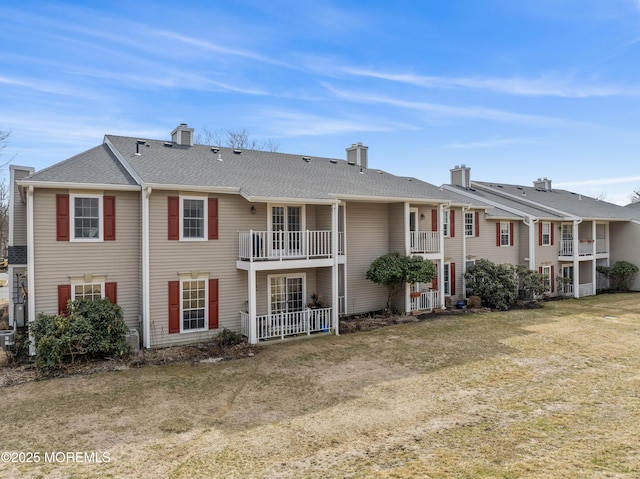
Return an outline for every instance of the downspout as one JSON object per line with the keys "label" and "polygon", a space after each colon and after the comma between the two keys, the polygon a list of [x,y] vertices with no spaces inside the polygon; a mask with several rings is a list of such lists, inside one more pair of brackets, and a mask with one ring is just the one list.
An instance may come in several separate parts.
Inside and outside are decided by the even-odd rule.
{"label": "downspout", "polygon": [[142,307],[143,347],[147,348],[151,348],[150,313],[150,243],[149,220],[149,207],[150,195],[153,189],[148,186],[142,189],[142,277],[142,289],[143,303]]}
{"label": "downspout", "polygon": [[[27,265],[28,319],[29,324],[35,320],[35,267],[34,263],[35,259],[34,230],[34,209],[33,205],[34,197],[34,189],[33,185],[29,185],[26,198],[27,202]],[[34,337],[29,327],[29,355],[33,356],[36,354]]]}

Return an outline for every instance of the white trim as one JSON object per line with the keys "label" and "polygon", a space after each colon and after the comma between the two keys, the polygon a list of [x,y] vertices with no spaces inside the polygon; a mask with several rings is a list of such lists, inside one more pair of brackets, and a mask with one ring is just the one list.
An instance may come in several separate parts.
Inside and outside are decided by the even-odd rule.
{"label": "white trim", "polygon": [[[27,265],[28,319],[29,323],[35,321],[35,268],[34,221],[33,202],[34,186],[29,186],[27,193]],[[35,340],[31,332],[31,328],[29,328],[29,338],[30,342],[29,351],[29,355],[35,355]]]}
{"label": "white trim", "polygon": [[[180,202],[179,209],[179,227],[180,235],[179,237],[180,241],[208,241],[208,202],[207,197],[201,196],[179,196]],[[202,237],[184,237],[184,200],[195,200],[203,202],[203,220]]]}
{"label": "white trim", "polygon": [[267,203],[267,211],[268,219],[267,217],[268,231],[273,233],[273,226],[272,221],[273,217],[273,213],[272,209],[275,207],[284,207],[284,231],[288,233],[288,207],[298,207],[301,209],[300,226],[300,230],[301,232],[306,230],[306,209],[305,204],[288,203]]}
{"label": "white trim", "polygon": [[100,294],[101,298],[105,298],[105,283],[104,281],[100,282],[101,281],[83,282],[72,282],[71,285],[71,299],[74,300],[76,299],[75,287],[78,286],[87,286],[100,285]]}
{"label": "white trim", "polygon": [[[267,275],[267,309],[269,315],[274,314],[272,311],[272,303],[270,298],[272,297],[271,288],[271,280],[278,277],[291,278],[302,278],[302,309],[304,309],[307,296],[306,295],[306,272],[300,272],[298,273],[289,273],[273,274]],[[286,280],[285,283],[286,286]]]}
{"label": "white trim", "polygon": [[[507,222],[501,221],[499,222],[500,226],[500,245],[498,245],[502,248],[505,247],[510,247],[511,245],[511,222]],[[507,225],[507,244],[502,244],[503,229],[503,225]]]}
{"label": "white trim", "polygon": [[[467,237],[468,238],[476,237],[476,226],[475,211],[463,211],[464,215],[463,216],[463,236]],[[466,220],[467,214],[472,216],[471,217],[471,234],[467,236],[467,227],[466,229],[467,224]]]}
{"label": "white trim", "polygon": [[149,198],[152,191],[152,187],[146,187],[141,191],[142,213],[142,286],[142,322],[143,346],[147,348],[151,347],[150,320],[150,241],[149,218],[150,214],[149,209]]}
{"label": "white trim", "polygon": [[[70,227],[69,236],[69,242],[102,242],[104,235],[104,221],[103,198],[103,194],[71,193],[69,195],[69,229]],[[75,238],[75,223],[76,219],[75,214],[75,200],[79,198],[87,198],[98,199],[98,237],[84,238]]]}
{"label": "white trim", "polygon": [[[540,246],[552,246],[551,241],[552,229],[551,222],[549,221],[543,221],[539,223],[540,225],[539,227],[542,229],[541,236],[542,241]],[[544,226],[548,224],[549,230],[547,237],[548,235],[548,243],[545,244],[544,237],[545,239]]]}
{"label": "white trim", "polygon": [[[179,281],[180,285],[179,292],[180,296],[179,300],[180,304],[180,334],[207,331],[209,328],[209,281],[203,277],[192,278],[190,274],[189,277],[181,277]],[[204,284],[205,299],[204,308],[204,327],[200,328],[194,328],[184,329],[184,313],[183,308],[184,304],[183,297],[183,286],[185,282],[197,282],[201,280]],[[193,308],[197,310],[201,308]]]}

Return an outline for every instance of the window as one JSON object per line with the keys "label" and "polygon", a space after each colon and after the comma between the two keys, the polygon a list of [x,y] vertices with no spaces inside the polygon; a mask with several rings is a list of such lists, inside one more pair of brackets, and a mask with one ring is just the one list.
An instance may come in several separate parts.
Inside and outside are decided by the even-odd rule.
{"label": "window", "polygon": [[304,287],[305,275],[292,276],[278,275],[273,275],[269,277],[269,310],[270,314],[301,311],[304,309],[304,298],[305,296]]}
{"label": "window", "polygon": [[71,206],[72,210],[71,214],[72,218],[72,239],[77,240],[102,240],[102,231],[100,227],[102,206],[102,196],[90,195],[92,196],[72,196]]}
{"label": "window", "polygon": [[540,269],[540,272],[543,276],[544,286],[546,292],[553,292],[553,266],[542,266]]}
{"label": "window", "polygon": [[72,291],[72,300],[83,299],[88,301],[92,301],[96,299],[100,299],[104,297],[104,287],[103,283],[86,283],[82,284],[74,284]]}
{"label": "window", "polygon": [[443,277],[443,291],[445,296],[451,295],[450,294],[450,266],[449,262],[444,264]]}
{"label": "window", "polygon": [[169,334],[216,329],[219,327],[219,279],[209,278],[209,272],[180,274],[180,280],[168,281],[168,330]]}
{"label": "window", "polygon": [[206,223],[206,201],[202,198],[195,198],[181,197],[182,206],[181,210],[182,218],[182,239],[205,239]]}
{"label": "window", "polygon": [[511,244],[511,238],[510,223],[502,222],[501,222],[499,227],[500,229],[500,246],[510,246]]}
{"label": "window", "polygon": [[182,331],[203,329],[206,327],[205,320],[206,316],[207,292],[205,280],[190,280],[181,282],[182,296]]}
{"label": "window", "polygon": [[465,230],[465,236],[469,237],[473,237],[474,235],[475,229],[474,218],[475,220],[474,213],[465,212],[465,222],[464,226]]}
{"label": "window", "polygon": [[443,213],[443,234],[445,237],[449,237],[449,231],[450,215],[450,211],[448,210],[444,210]]}
{"label": "window", "polygon": [[541,245],[545,246],[549,246],[552,244],[551,241],[551,223],[547,222],[545,222],[541,224],[542,231],[541,234]]}

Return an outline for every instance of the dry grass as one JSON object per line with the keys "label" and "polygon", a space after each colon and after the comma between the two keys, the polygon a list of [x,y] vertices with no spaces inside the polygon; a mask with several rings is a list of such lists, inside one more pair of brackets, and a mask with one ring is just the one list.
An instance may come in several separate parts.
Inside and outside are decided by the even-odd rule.
{"label": "dry grass", "polygon": [[640,470],[638,443],[640,428],[640,294],[626,294],[547,303],[545,309],[445,317],[429,322],[396,325],[374,331],[272,345],[254,357],[211,364],[177,364],[28,383],[1,389],[4,420],[0,426],[1,449],[12,451],[109,451],[110,462],[98,464],[0,464],[0,477],[22,477],[305,478],[489,478],[552,477],[637,478]]}

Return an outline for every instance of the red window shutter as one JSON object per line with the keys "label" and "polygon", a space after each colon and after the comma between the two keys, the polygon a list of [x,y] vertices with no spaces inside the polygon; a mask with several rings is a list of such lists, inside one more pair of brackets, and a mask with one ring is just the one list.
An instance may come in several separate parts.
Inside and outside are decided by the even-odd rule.
{"label": "red window shutter", "polygon": [[539,227],[539,233],[538,235],[539,243],[540,247],[543,243],[543,223],[541,222],[538,223]]}
{"label": "red window shutter", "polygon": [[58,285],[58,314],[62,314],[67,315],[67,307],[68,303],[71,299],[71,284],[65,284],[63,285]]}
{"label": "red window shutter", "polygon": [[479,212],[476,211],[475,214],[474,222],[475,228],[475,237],[479,237],[480,235],[479,228]]}
{"label": "red window shutter", "polygon": [[551,292],[553,293],[555,289],[555,279],[554,266],[552,265],[550,269],[551,269],[551,279],[550,277]]}
{"label": "red window shutter", "polygon": [[554,244],[554,222],[550,223],[550,243],[552,247]]}
{"label": "red window shutter", "polygon": [[109,282],[105,283],[105,297],[109,299],[112,304],[117,304],[117,283],[115,282]]}
{"label": "red window shutter", "polygon": [[438,288],[438,279],[437,275],[433,277],[432,284],[432,288],[435,290],[439,289]]}
{"label": "red window shutter", "polygon": [[500,235],[501,225],[499,221],[497,224],[496,222],[496,246],[501,246],[501,239]]}
{"label": "red window shutter", "polygon": [[170,196],[168,199],[168,240],[179,240],[180,224],[179,226],[180,210],[180,201],[179,197]]}
{"label": "red window shutter", "polygon": [[70,219],[69,215],[70,213],[69,194],[56,194],[56,237],[57,241],[69,241],[70,237]]}
{"label": "red window shutter", "polygon": [[455,237],[455,212],[454,210],[450,210],[449,217],[449,232],[451,238]]}
{"label": "red window shutter", "polygon": [[180,332],[180,281],[170,281],[168,284],[169,312],[168,316],[169,316],[168,332],[171,334]]}
{"label": "red window shutter", "polygon": [[509,225],[510,239],[510,246],[513,246],[514,244],[514,223],[511,222]]}
{"label": "red window shutter", "polygon": [[438,231],[438,212],[436,209],[432,209],[432,231],[434,232]]}
{"label": "red window shutter", "polygon": [[209,329],[217,329],[219,321],[218,320],[219,305],[218,284],[218,279],[209,279],[209,305],[208,303],[209,310],[208,314],[209,318]]}
{"label": "red window shutter", "polygon": [[453,296],[456,294],[456,272],[455,263],[450,263],[450,295]]}
{"label": "red window shutter", "polygon": [[218,240],[218,198],[208,198],[208,240]]}
{"label": "red window shutter", "polygon": [[104,235],[103,239],[106,241],[114,241],[116,238],[116,227],[115,196],[103,196],[103,213]]}

